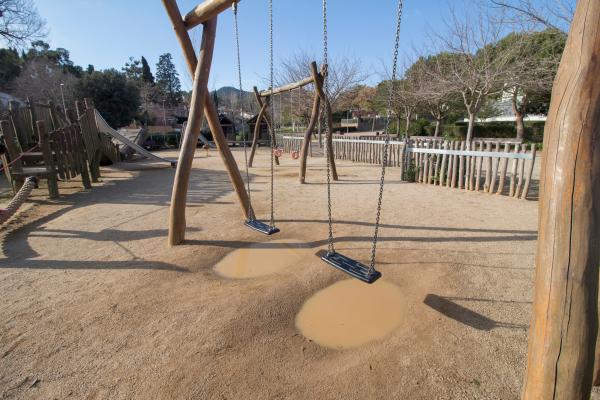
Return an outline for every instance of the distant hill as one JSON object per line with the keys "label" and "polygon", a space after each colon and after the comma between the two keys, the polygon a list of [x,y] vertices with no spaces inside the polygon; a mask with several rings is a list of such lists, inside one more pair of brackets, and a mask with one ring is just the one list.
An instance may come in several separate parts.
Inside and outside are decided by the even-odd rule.
{"label": "distant hill", "polygon": [[[220,108],[224,107],[229,109],[238,107],[239,95],[239,89],[229,86],[225,86],[216,90],[219,106]],[[248,112],[254,111],[257,107],[253,92],[247,91],[243,91],[244,109],[250,111]],[[215,91],[211,91],[211,95],[214,96]]]}

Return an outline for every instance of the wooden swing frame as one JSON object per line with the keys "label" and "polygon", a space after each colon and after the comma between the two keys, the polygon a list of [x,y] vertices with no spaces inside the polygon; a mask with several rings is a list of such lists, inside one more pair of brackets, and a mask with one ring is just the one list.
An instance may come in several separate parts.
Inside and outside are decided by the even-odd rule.
{"label": "wooden swing frame", "polygon": [[[326,148],[329,154],[332,179],[337,181],[338,177],[333,150],[333,134],[332,127],[333,121],[330,103],[323,89],[324,80],[327,74],[328,69],[328,65],[323,65],[319,72],[316,62],[312,61],[310,65],[310,70],[311,76],[273,89],[272,91],[269,89],[260,91],[254,86],[254,91],[255,97],[260,109],[257,119],[253,134],[253,139],[248,163],[248,167],[252,167],[255,153],[259,138],[261,121],[264,120],[270,130],[274,132],[269,116],[269,107],[272,102],[271,96],[292,91],[310,84],[314,84],[315,91],[309,123],[305,132],[300,152],[299,179],[301,184],[305,183],[308,154],[312,137],[319,115],[321,102],[325,103],[325,111],[327,115],[328,124],[329,128],[326,137]],[[280,162],[276,156],[275,160],[278,166]],[[265,101],[261,100],[265,97]]]}
{"label": "wooden swing frame", "polygon": [[[236,162],[229,148],[223,131],[219,121],[218,112],[212,100],[207,87],[214,47],[218,15],[240,0],[207,0],[196,7],[182,18],[176,0],[162,0],[163,4],[172,24],[188,66],[194,77],[188,122],[182,142],[171,198],[168,241],[171,246],[183,243],[185,236],[186,222],[185,215],[188,189],[193,160],[201,128],[202,120],[205,114],[211,133],[237,196],[245,219],[249,219],[250,201],[245,188],[243,179]],[[197,57],[187,31],[203,23],[203,30],[201,46]]]}
{"label": "wooden swing frame", "polygon": [[[600,71],[600,3],[596,0],[579,0],[561,63],[555,81],[545,131],[539,210],[539,235],[537,247],[535,288],[532,319],[529,336],[527,366],[522,399],[588,399],[591,390],[598,325],[598,261],[600,257],[600,128],[600,86],[597,81]],[[249,202],[239,170],[228,147],[218,119],[217,111],[207,90],[207,84],[213,52],[218,14],[240,0],[207,0],[182,18],[175,0],[162,0],[181,45],[189,68],[195,74],[188,126],[185,133],[173,189],[169,229],[169,244],[181,244],[185,235],[185,205],[191,167],[204,110],[210,128],[239,200],[244,216],[248,218]],[[307,150],[318,113],[320,100],[325,102],[330,129],[327,136],[328,151],[332,151],[331,113],[328,101],[322,90],[322,79],[328,68],[324,66],[319,74],[316,64],[311,63],[311,77],[306,84],[314,81],[316,91],[311,118],[302,147],[300,181],[304,180]],[[194,52],[187,30],[204,23],[201,49],[198,58]],[[269,123],[266,113],[270,100],[261,105],[262,117]],[[261,92],[257,100],[282,91]],[[338,176],[332,163],[334,180]]]}

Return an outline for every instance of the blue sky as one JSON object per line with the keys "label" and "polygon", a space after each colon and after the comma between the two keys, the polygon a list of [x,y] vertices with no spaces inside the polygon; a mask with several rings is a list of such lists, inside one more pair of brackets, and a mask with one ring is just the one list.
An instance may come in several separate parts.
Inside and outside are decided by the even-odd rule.
{"label": "blue sky", "polygon": [[[46,20],[50,32],[47,41],[54,47],[64,47],[70,51],[72,61],[84,67],[91,63],[98,69],[122,67],[130,56],[146,56],[153,69],[161,53],[171,52],[180,74],[183,87],[187,89],[192,85],[179,46],[161,2],[157,0],[35,0],[40,14]],[[367,72],[371,73],[370,84],[378,81],[383,61],[390,63],[394,36],[396,0],[328,0],[330,56],[358,57]],[[285,58],[301,49],[321,56],[322,48],[321,0],[274,0],[275,60]],[[249,90],[253,84],[264,88],[264,79],[268,73],[268,0],[242,0],[239,4],[243,82],[244,88]],[[448,3],[444,0],[406,0],[402,29],[401,52],[409,53],[427,44],[427,30],[442,26],[448,13]],[[228,10],[220,16],[212,71],[209,85],[211,89],[227,85],[237,86],[232,12]],[[200,0],[178,0],[179,7],[184,14],[195,6]],[[191,39],[199,42],[200,32],[194,32]]]}

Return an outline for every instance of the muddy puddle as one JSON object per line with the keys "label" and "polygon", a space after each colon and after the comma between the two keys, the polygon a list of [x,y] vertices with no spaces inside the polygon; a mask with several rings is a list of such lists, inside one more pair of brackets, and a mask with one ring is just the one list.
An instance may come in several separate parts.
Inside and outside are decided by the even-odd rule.
{"label": "muddy puddle", "polygon": [[221,276],[234,279],[243,279],[254,278],[274,274],[284,270],[299,262],[303,258],[311,254],[296,240],[289,239],[287,240],[278,240],[262,243],[257,243],[245,248],[238,249],[230,253],[214,266],[214,270]]}
{"label": "muddy puddle", "polygon": [[338,282],[318,292],[306,301],[296,317],[296,326],[304,336],[323,346],[340,349],[356,347],[374,340],[380,339],[388,335],[400,325],[406,313],[406,301],[399,287],[393,284],[380,279],[371,285],[352,279]]}

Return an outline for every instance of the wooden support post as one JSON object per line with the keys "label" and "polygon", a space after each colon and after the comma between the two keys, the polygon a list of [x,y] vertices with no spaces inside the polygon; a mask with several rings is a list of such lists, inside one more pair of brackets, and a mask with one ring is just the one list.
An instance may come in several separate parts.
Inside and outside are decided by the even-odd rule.
{"label": "wooden support post", "polygon": [[[269,112],[270,98],[267,98],[264,103],[256,87],[253,87],[254,93],[260,110],[256,120],[252,145],[248,161],[248,167],[252,167],[255,154],[260,134],[260,128],[262,120],[264,120],[270,133],[273,132],[273,137],[270,139],[273,141],[272,148],[276,148],[276,142],[274,134],[274,128],[271,124],[269,116]],[[279,160],[278,156],[274,156],[275,165],[279,165]]]}
{"label": "wooden support post", "polygon": [[318,83],[321,76],[324,80],[326,77],[328,65],[322,65],[320,75],[317,69],[316,63],[312,62],[310,66],[311,73],[314,83],[315,90],[325,106],[326,116],[328,124],[328,130],[326,139],[327,143],[326,150],[328,152],[330,163],[331,176],[333,180],[337,181],[338,179],[337,169],[333,152],[333,122],[331,106],[327,97],[322,87]]}
{"label": "wooden support post", "polygon": [[539,216],[533,311],[529,334],[527,370],[524,382],[523,400],[544,399],[589,399],[591,390],[595,348],[598,326],[598,263],[600,256],[600,151],[600,61],[600,2],[596,0],[578,0],[570,32],[553,87],[552,97],[544,134],[544,155],[541,168],[542,174],[539,207]]}
{"label": "wooden support post", "polygon": [[[459,189],[463,188],[467,188],[464,185],[464,180],[465,160],[465,156],[461,155],[460,157],[459,155],[459,160],[458,181],[458,187]],[[466,147],[466,143],[467,142],[463,141],[461,142],[460,151],[464,151]]]}
{"label": "wooden support post", "polygon": [[[181,46],[189,69],[195,75],[199,63],[175,0],[162,0],[164,6],[171,21]],[[248,195],[245,188],[243,179],[231,152],[227,145],[218,148],[220,154],[231,181],[232,185],[236,192],[244,217],[248,219],[250,207]],[[227,143],[218,118],[218,113],[213,103],[210,95],[206,87],[202,87],[202,91],[204,100],[197,99],[197,102],[203,102],[207,120],[216,143]],[[205,23],[202,42],[206,45],[211,44],[211,49],[201,49],[200,53],[202,68],[210,69],[210,63],[204,65],[205,52],[209,51],[212,59],[212,46],[214,46],[214,32],[216,29],[216,16],[213,22],[213,19]],[[180,233],[185,231],[185,208],[182,211],[183,215],[178,214],[179,222],[183,221],[183,229],[179,227],[179,232],[173,236],[172,241],[170,236],[169,242],[172,244],[180,243],[185,237]],[[213,31],[212,38],[204,38],[209,31]],[[172,214],[174,205],[171,204]],[[185,207],[185,199],[184,197],[183,206]],[[187,193],[187,186],[184,191]],[[209,39],[213,43],[208,43]],[[193,129],[189,131],[193,134]],[[178,164],[178,172],[180,163],[180,161]]]}
{"label": "wooden support post", "polygon": [[37,121],[36,126],[39,137],[39,144],[46,169],[48,188],[49,194],[49,198],[53,199],[59,197],[59,191],[55,167],[47,130],[44,121]]}
{"label": "wooden support post", "polygon": [[[492,160],[492,168],[490,184],[488,190],[489,193],[493,193],[495,188],[497,177],[499,161],[499,157],[493,157]],[[497,152],[496,153],[500,151],[500,142],[496,142],[494,148],[494,152]]]}
{"label": "wooden support post", "polygon": [[302,146],[300,154],[299,176],[299,180],[301,184],[305,183],[307,160],[308,153],[311,146],[312,135],[316,125],[319,113],[320,105],[320,98],[316,92],[313,101],[311,116],[302,142]]}

